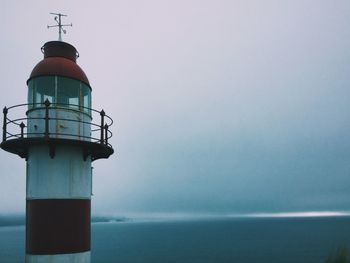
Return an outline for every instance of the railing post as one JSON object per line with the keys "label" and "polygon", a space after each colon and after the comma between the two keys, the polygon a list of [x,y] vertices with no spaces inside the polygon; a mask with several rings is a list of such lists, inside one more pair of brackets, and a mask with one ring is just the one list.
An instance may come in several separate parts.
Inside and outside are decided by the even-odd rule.
{"label": "railing post", "polygon": [[106,123],[104,127],[105,131],[105,144],[108,145],[108,128],[109,128],[107,124]]}
{"label": "railing post", "polygon": [[48,139],[49,137],[49,107],[51,103],[50,102],[47,98],[44,103],[45,107],[45,138]]}
{"label": "railing post", "polygon": [[22,121],[20,124],[21,132],[21,137],[23,140],[24,136],[24,131],[25,125]]}
{"label": "railing post", "polygon": [[6,141],[7,129],[7,116],[8,110],[6,106],[5,106],[3,110],[4,117],[3,122],[3,142]]}
{"label": "railing post", "polygon": [[101,110],[100,114],[101,118],[101,124],[100,128],[101,130],[100,139],[100,143],[103,144],[104,140],[104,118],[105,114],[104,110]]}

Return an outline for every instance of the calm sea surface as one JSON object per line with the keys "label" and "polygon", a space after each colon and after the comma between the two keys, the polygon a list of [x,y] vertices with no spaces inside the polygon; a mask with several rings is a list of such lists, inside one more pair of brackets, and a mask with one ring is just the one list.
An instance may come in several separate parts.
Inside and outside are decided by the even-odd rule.
{"label": "calm sea surface", "polygon": [[[226,263],[230,262],[243,263],[320,263],[325,262],[326,258],[339,247],[345,246],[350,248],[350,217],[330,217],[328,218],[268,218],[195,220],[181,221],[105,223],[97,223],[92,225],[92,263],[99,263],[176,263]],[[24,261],[24,226],[19,227],[0,227],[0,263],[19,263]]]}

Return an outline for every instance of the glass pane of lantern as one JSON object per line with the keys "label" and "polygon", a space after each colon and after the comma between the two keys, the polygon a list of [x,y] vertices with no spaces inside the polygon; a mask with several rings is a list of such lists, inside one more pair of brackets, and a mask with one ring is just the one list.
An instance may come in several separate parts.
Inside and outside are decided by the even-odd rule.
{"label": "glass pane of lantern", "polygon": [[90,110],[91,106],[91,91],[89,87],[85,84],[82,83],[81,87],[82,97],[82,106],[84,107],[84,111],[89,114],[91,114]]}
{"label": "glass pane of lantern", "polygon": [[[30,93],[32,89],[32,97],[27,97],[34,103],[40,103],[42,104],[47,98],[50,102],[54,102],[55,88],[55,77],[51,76],[46,76],[44,77],[40,77],[30,80],[29,85],[29,91]],[[36,107],[41,107],[44,105],[37,104],[33,106]]]}
{"label": "glass pane of lantern", "polygon": [[77,109],[78,109],[78,105],[79,95],[80,85],[79,81],[73,79],[62,77],[58,77],[57,94],[57,104],[62,104],[58,106],[60,106],[71,107]]}
{"label": "glass pane of lantern", "polygon": [[34,92],[33,81],[30,81],[28,84],[28,109],[32,109],[35,105],[33,105],[34,101]]}

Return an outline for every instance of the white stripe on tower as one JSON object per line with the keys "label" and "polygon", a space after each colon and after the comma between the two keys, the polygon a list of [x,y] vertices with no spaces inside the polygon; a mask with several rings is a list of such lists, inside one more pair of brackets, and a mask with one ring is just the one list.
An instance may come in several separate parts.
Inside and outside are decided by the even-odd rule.
{"label": "white stripe on tower", "polygon": [[26,255],[26,262],[31,263],[39,263],[58,262],[62,263],[81,262],[90,262],[90,260],[91,254],[89,250],[88,252],[76,253],[72,254],[54,255],[43,255],[39,256],[35,255]]}

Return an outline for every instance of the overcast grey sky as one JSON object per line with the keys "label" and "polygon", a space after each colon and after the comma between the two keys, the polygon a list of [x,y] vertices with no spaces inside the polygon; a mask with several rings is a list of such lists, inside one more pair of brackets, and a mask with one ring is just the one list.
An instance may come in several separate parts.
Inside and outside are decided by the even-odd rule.
{"label": "overcast grey sky", "polygon": [[[93,89],[93,108],[103,109],[115,119],[113,144],[117,152],[111,158],[94,163],[94,184],[93,211],[97,213],[125,214],[132,212],[169,212],[228,213],[320,210],[350,210],[350,26],[350,2],[346,0],[222,0],[73,1],[16,1],[1,2],[0,37],[1,107],[25,102],[27,93],[26,81],[32,69],[42,58],[40,47],[47,41],[58,39],[56,30],[47,30],[46,25],[55,22],[48,12],[61,12],[69,15],[65,22],[74,24],[62,38],[77,48],[80,54],[78,62],[88,76]],[[0,150],[0,213],[25,211],[25,160]]]}

